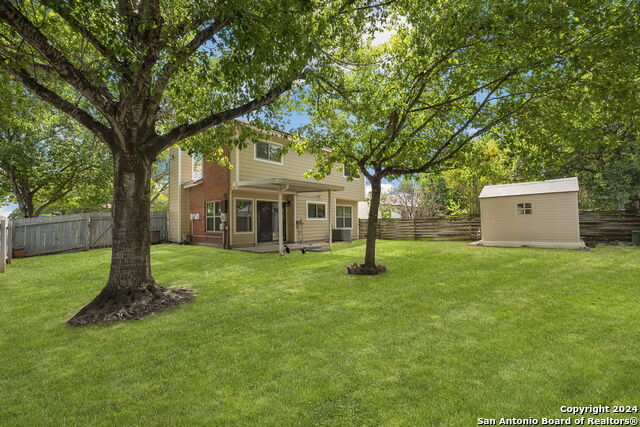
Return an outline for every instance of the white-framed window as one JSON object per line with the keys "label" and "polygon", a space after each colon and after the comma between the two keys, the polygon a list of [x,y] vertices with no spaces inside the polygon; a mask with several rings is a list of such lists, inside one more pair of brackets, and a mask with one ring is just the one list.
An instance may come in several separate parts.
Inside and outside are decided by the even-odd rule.
{"label": "white-framed window", "polygon": [[336,205],[336,228],[341,229],[352,229],[352,223],[353,213],[352,206],[344,205]]}
{"label": "white-framed window", "polygon": [[254,159],[256,160],[279,164],[283,164],[282,157],[282,146],[276,143],[264,141],[256,141],[254,144],[255,150],[254,155]]}
{"label": "white-framed window", "polygon": [[357,176],[356,172],[354,168],[346,164],[343,164],[342,169],[344,178],[345,177],[350,177],[357,178]]}
{"label": "white-framed window", "polygon": [[531,215],[532,213],[532,203],[518,203],[517,206],[517,213],[520,215]]}
{"label": "white-framed window", "polygon": [[222,225],[221,216],[221,201],[215,201],[211,202],[205,202],[205,215],[206,219],[205,230],[207,232],[214,232],[221,231],[221,223]]}
{"label": "white-framed window", "polygon": [[250,199],[235,199],[235,231],[239,233],[244,232],[252,232],[252,222],[253,201]]}
{"label": "white-framed window", "polygon": [[307,201],[307,219],[312,220],[326,220],[327,216],[326,207],[326,202],[315,202]]}

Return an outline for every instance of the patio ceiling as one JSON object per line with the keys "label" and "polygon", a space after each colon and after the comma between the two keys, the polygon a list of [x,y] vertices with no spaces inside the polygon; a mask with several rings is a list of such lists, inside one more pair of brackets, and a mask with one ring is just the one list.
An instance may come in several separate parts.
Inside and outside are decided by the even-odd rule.
{"label": "patio ceiling", "polygon": [[246,187],[275,191],[285,191],[298,193],[326,191],[343,191],[345,186],[332,185],[318,182],[280,178],[272,178],[267,179],[244,181],[237,181],[234,188],[248,188]]}

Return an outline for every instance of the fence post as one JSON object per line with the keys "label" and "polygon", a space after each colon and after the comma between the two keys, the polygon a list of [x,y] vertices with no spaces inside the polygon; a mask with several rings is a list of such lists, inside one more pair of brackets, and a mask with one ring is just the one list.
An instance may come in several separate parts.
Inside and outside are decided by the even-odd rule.
{"label": "fence post", "polygon": [[85,216],[84,224],[85,230],[84,234],[85,236],[85,249],[86,251],[90,250],[91,239],[90,234],[90,214],[86,213]]}
{"label": "fence post", "polygon": [[417,240],[417,236],[416,221],[416,217],[414,214],[413,221],[413,230],[414,240]]}
{"label": "fence post", "polygon": [[13,241],[14,225],[12,220],[8,219],[7,220],[7,236],[6,240],[7,260],[7,264],[11,264],[12,258]]}

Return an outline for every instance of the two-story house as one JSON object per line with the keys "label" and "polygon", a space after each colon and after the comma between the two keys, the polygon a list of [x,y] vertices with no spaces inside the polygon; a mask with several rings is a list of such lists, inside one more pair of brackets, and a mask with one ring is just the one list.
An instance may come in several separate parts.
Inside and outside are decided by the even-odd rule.
{"label": "two-story house", "polygon": [[365,200],[365,177],[350,180],[342,167],[338,167],[322,181],[305,178],[303,174],[314,167],[315,157],[309,153],[299,154],[292,150],[283,155],[278,151],[289,142],[285,133],[270,132],[249,142],[244,149],[232,148],[226,152],[233,167],[225,167],[215,162],[203,161],[201,178],[193,179],[192,157],[177,147],[171,148],[169,198],[169,240],[178,243],[187,241],[227,248],[272,245],[294,243],[331,242],[334,235],[345,235],[334,230],[350,230],[351,239],[358,238],[358,202]]}

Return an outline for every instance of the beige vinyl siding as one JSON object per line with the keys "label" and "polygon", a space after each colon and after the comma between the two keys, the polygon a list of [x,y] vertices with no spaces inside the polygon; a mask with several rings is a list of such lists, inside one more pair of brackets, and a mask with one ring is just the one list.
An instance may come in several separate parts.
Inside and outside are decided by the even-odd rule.
{"label": "beige vinyl siding", "polygon": [[[255,145],[252,141],[242,150],[238,150],[240,159],[239,177],[240,181],[275,178],[279,178],[315,181],[314,179],[305,178],[304,174],[314,166],[315,162],[314,155],[305,152],[302,156],[292,150],[282,157],[282,163],[255,160]],[[331,175],[327,176],[322,182],[328,184],[344,186],[346,190],[340,191],[338,198],[351,200],[365,200],[364,183],[365,178],[361,176],[353,181],[348,181],[341,171],[336,168]],[[283,144],[288,143],[283,138],[272,136],[267,140]],[[237,166],[236,151],[235,149],[231,157],[233,164]],[[235,168],[231,173],[231,178],[234,182],[236,175]]]}
{"label": "beige vinyl siding", "polygon": [[[529,242],[568,242],[573,243],[580,242],[577,193],[573,192],[542,194],[486,198],[480,199],[482,230],[482,240],[494,242],[500,241],[521,242],[525,245]],[[533,214],[529,215],[518,215],[517,210],[517,203],[531,203]]]}
{"label": "beige vinyl siding", "polygon": [[[332,192],[332,199],[329,209],[327,192],[319,192],[317,193],[301,193],[297,195],[297,219],[302,221],[301,233],[298,234],[298,241],[310,242],[317,241],[328,241],[330,229],[328,224],[331,224],[331,229],[335,228],[336,224],[336,205],[347,205],[352,207],[352,223],[351,234],[353,239],[358,238],[358,228],[357,224],[358,220],[358,204],[356,200],[352,200],[340,199],[333,196],[342,192]],[[307,202],[320,202],[327,203],[327,219],[322,220],[318,219],[307,219]]]}
{"label": "beige vinyl siding", "polygon": [[330,211],[327,203],[327,219],[307,219],[307,202],[319,202],[328,203],[327,192],[319,192],[317,193],[298,193],[296,205],[297,219],[302,221],[302,225],[299,229],[298,238],[298,242],[328,241],[329,237],[329,213],[333,221],[335,215],[333,202]]}
{"label": "beige vinyl siding", "polygon": [[[192,179],[192,158],[185,152],[176,147],[170,148],[170,162],[169,166],[170,172],[169,195],[169,222],[168,235],[169,241],[179,243],[183,242],[183,236],[189,233],[189,201],[188,190],[182,188],[182,184]],[[181,176],[178,175],[180,170]]]}

